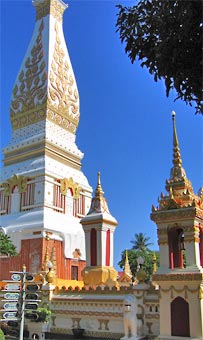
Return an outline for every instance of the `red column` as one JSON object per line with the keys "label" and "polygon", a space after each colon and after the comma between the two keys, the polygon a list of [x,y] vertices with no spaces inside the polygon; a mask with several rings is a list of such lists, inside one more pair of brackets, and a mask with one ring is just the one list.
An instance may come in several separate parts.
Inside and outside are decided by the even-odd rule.
{"label": "red column", "polygon": [[94,228],[91,230],[90,241],[90,252],[91,262],[91,266],[96,266],[97,264],[97,237],[96,230]]}

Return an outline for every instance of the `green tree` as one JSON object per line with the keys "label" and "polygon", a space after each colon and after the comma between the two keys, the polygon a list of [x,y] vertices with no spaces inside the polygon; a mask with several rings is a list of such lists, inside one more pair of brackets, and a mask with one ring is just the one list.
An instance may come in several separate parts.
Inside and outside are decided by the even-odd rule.
{"label": "green tree", "polygon": [[0,255],[14,256],[17,255],[16,248],[13,244],[10,238],[10,236],[6,235],[1,231],[0,232]]}
{"label": "green tree", "polygon": [[37,309],[37,312],[39,316],[37,320],[35,321],[38,322],[49,322],[51,315],[51,310],[50,312],[49,308],[41,307]]}
{"label": "green tree", "polygon": [[134,249],[140,251],[147,251],[149,246],[153,244],[151,242],[147,242],[150,240],[150,237],[147,237],[145,234],[141,233],[136,233],[134,236],[134,240],[133,238],[130,242],[133,244],[132,249]]}
{"label": "green tree", "polygon": [[[153,272],[154,266],[153,255],[154,257],[154,252],[150,250],[140,251],[134,249],[130,249],[129,251],[128,249],[128,258],[133,277],[134,277],[135,279],[138,268],[137,258],[141,256],[143,258],[144,262],[142,266],[143,269],[146,273],[146,281],[149,281]],[[121,255],[121,259],[118,263],[118,264],[122,269],[124,268],[126,255],[126,250],[123,250]],[[159,265],[160,260],[159,253],[160,252],[155,251],[157,268]]]}
{"label": "green tree", "polygon": [[125,50],[132,63],[137,59],[141,61],[141,67],[145,66],[154,77],[154,80],[162,79],[165,81],[166,95],[169,96],[169,92],[174,88],[177,92],[177,96],[175,99],[181,99],[190,105],[194,104],[196,109],[196,113],[202,113],[203,109],[202,102],[203,98],[202,93],[202,15],[203,2],[199,0],[189,0],[185,1],[175,0],[139,0],[136,5],[129,7],[117,5],[119,9],[116,26],[120,34],[120,39],[125,45]]}
{"label": "green tree", "polygon": [[4,332],[0,329],[0,340],[5,340]]}

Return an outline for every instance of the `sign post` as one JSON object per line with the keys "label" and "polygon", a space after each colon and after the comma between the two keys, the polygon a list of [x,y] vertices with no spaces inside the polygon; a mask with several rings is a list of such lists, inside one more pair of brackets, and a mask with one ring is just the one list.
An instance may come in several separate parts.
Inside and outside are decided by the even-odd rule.
{"label": "sign post", "polygon": [[23,264],[22,271],[18,272],[12,272],[11,279],[13,280],[5,280],[6,283],[3,297],[6,300],[2,300],[4,309],[0,310],[4,312],[2,321],[7,322],[8,326],[11,327],[8,331],[8,334],[13,337],[23,340],[24,326],[24,322],[25,318],[35,321],[39,318],[38,311],[37,313],[38,306],[38,302],[40,302],[38,293],[41,287],[39,282],[34,282],[34,274],[26,271],[26,266]]}
{"label": "sign post", "polygon": [[22,269],[22,294],[21,299],[22,297],[21,310],[21,314],[20,329],[19,340],[23,340],[24,324],[24,317],[25,301],[25,284],[26,270],[26,266],[24,265]]}

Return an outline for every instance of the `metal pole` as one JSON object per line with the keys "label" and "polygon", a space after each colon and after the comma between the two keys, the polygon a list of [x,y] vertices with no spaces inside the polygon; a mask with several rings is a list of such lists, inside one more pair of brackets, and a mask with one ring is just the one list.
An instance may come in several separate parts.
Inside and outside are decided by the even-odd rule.
{"label": "metal pole", "polygon": [[24,318],[25,302],[25,287],[26,271],[26,267],[27,266],[23,265],[22,272],[22,286],[21,303],[21,316],[20,329],[19,340],[23,340],[24,326]]}

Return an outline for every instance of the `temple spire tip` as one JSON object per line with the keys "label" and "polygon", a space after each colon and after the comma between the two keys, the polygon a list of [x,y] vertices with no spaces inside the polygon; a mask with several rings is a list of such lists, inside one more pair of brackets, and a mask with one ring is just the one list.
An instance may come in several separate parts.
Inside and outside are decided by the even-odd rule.
{"label": "temple spire tip", "polygon": [[97,187],[95,191],[95,196],[98,197],[103,197],[104,192],[103,192],[101,184],[101,176],[100,171],[98,171],[97,176],[98,176],[97,183]]}

